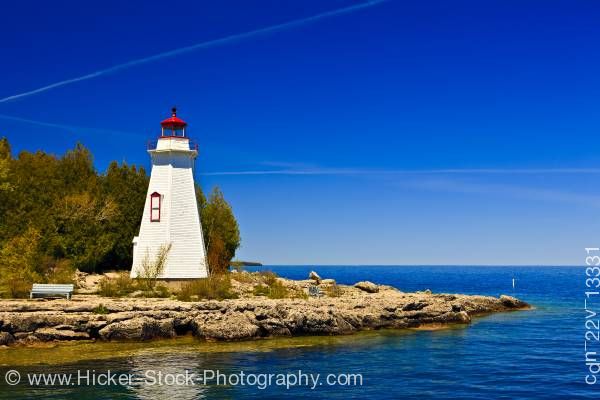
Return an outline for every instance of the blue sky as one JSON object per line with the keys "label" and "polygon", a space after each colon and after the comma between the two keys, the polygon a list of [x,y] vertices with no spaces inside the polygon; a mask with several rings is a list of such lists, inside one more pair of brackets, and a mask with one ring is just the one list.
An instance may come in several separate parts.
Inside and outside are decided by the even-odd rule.
{"label": "blue sky", "polygon": [[[102,171],[112,159],[150,166],[144,145],[159,132],[159,123],[174,104],[189,125],[189,134],[201,144],[196,177],[206,192],[215,185],[222,187],[239,220],[243,241],[238,258],[285,264],[582,264],[586,247],[599,245],[600,184],[600,98],[599,3],[591,1],[439,1],[407,2],[396,0],[369,2],[342,0],[312,1],[225,1],[215,2],[40,2],[10,2],[3,6],[4,21],[0,28],[0,44],[4,56],[0,68],[0,135],[8,137],[15,151],[40,149],[60,154],[80,140],[93,151],[97,168]],[[28,95],[24,93],[96,72],[104,71],[95,76]],[[191,46],[196,48],[141,63],[135,61]]]}

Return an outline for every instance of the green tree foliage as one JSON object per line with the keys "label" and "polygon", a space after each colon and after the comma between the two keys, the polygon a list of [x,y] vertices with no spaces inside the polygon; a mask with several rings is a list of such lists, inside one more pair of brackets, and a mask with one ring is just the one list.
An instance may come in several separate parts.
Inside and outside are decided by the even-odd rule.
{"label": "green tree foliage", "polygon": [[0,198],[2,197],[2,193],[10,190],[11,186],[8,180],[9,170],[9,166],[11,159],[11,155],[10,146],[6,138],[2,138],[4,139],[0,139]]}
{"label": "green tree foliage", "polygon": [[201,211],[201,217],[209,267],[212,274],[217,274],[225,272],[229,267],[231,261],[235,255],[236,250],[240,244],[240,234],[238,225],[230,205],[225,200],[223,194],[219,188],[215,187],[212,192],[208,201]]}
{"label": "green tree foliage", "polygon": [[[41,282],[62,281],[75,268],[89,272],[98,272],[109,269],[130,269],[132,261],[132,238],[138,234],[146,197],[149,178],[143,168],[111,162],[105,174],[98,174],[94,167],[91,152],[80,143],[60,157],[40,151],[34,153],[23,151],[16,157],[12,156],[9,141],[3,137],[0,141],[0,268],[0,285],[7,286],[7,282]],[[217,260],[217,270],[224,270],[239,246],[239,230],[231,209],[217,188],[208,201],[197,185],[196,193],[210,256]]]}
{"label": "green tree foliage", "polygon": [[110,236],[111,249],[106,253],[98,265],[99,269],[122,268],[130,268],[132,260],[132,239],[139,233],[139,226],[142,216],[149,179],[144,169],[128,165],[124,163],[120,165],[113,161],[109,166],[103,179],[102,188],[102,197],[111,199],[115,206],[115,212],[109,221],[105,234]]}
{"label": "green tree foliage", "polygon": [[33,228],[28,228],[23,234],[13,237],[5,244],[0,252],[0,256],[2,261],[2,268],[0,276],[0,289],[5,296],[12,297],[24,297],[30,288],[29,284],[32,282],[41,282],[43,278],[43,271],[41,271],[42,257],[41,253],[39,249],[41,236],[39,231]]}

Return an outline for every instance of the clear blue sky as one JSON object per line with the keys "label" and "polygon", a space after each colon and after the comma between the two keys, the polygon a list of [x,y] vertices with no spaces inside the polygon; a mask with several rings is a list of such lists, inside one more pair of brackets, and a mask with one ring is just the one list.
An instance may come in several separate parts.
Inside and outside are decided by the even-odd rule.
{"label": "clear blue sky", "polygon": [[[97,168],[102,171],[112,159],[150,166],[144,143],[159,133],[159,123],[174,104],[189,125],[189,134],[201,144],[196,177],[205,190],[220,185],[239,219],[243,242],[238,258],[274,263],[347,264],[582,264],[585,246],[600,246],[600,72],[600,3],[593,1],[434,1],[412,2],[392,0],[271,31],[142,63],[0,103],[0,135],[8,137],[15,151],[40,149],[60,154],[80,140],[93,151]],[[248,1],[142,2],[124,1],[74,2],[5,2],[1,30],[0,95],[2,99],[172,50],[318,15],[362,3],[348,0]],[[42,122],[36,124],[8,117]]]}

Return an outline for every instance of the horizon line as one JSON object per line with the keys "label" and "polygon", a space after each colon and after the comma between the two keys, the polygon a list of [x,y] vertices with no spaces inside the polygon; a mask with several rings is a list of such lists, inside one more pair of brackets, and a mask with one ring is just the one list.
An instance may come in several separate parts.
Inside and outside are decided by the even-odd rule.
{"label": "horizon line", "polygon": [[539,267],[543,268],[548,267],[561,267],[572,268],[579,267],[584,268],[584,265],[572,264],[322,264],[318,263],[306,264],[272,264],[268,264],[241,266],[244,267],[316,267],[314,268],[323,267]]}

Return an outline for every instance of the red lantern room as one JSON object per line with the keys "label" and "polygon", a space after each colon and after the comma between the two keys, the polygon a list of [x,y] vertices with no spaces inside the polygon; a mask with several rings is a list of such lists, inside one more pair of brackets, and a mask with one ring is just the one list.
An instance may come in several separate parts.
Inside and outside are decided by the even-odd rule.
{"label": "red lantern room", "polygon": [[177,117],[176,113],[177,111],[176,107],[173,107],[171,117],[166,119],[161,122],[162,130],[161,137],[185,137],[185,130],[187,123],[181,119]]}

